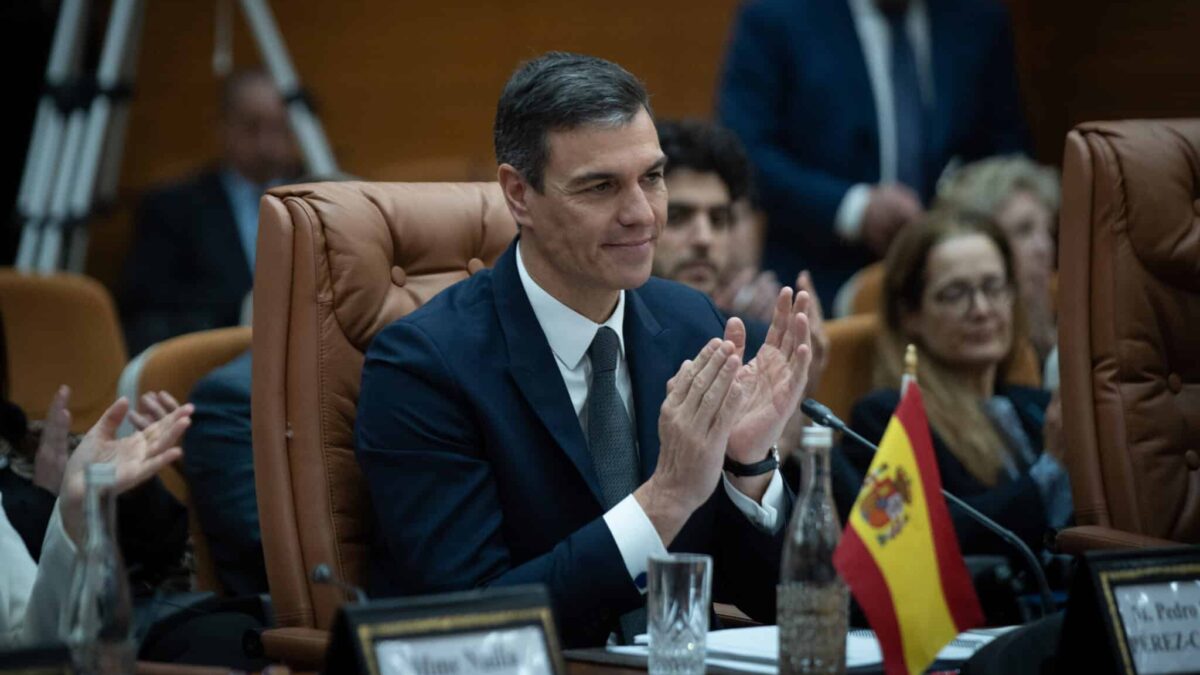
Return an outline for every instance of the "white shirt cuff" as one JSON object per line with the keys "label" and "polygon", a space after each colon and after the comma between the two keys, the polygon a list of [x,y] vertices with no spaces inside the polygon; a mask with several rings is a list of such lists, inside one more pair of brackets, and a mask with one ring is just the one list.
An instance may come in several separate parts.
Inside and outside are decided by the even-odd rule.
{"label": "white shirt cuff", "polygon": [[748,497],[737,489],[723,472],[722,479],[726,492],[733,503],[757,528],[769,533],[774,533],[778,528],[782,519],[778,516],[786,504],[783,482],[780,472],[776,470],[762,498],[761,504]]}
{"label": "white shirt cuff", "polygon": [[835,216],[835,231],[844,239],[854,243],[860,239],[863,215],[869,201],[871,185],[863,183],[854,185],[847,191],[842,200]]}
{"label": "white shirt cuff", "polygon": [[661,540],[655,527],[632,493],[602,516],[614,539],[632,581],[639,592],[643,594],[647,593],[647,580],[648,560],[651,555],[667,556],[667,551]]}
{"label": "white shirt cuff", "polygon": [[56,641],[59,617],[67,611],[68,596],[71,589],[77,554],[77,549],[65,531],[61,516],[61,505],[56,502],[44,539],[36,579],[31,589],[24,619],[22,640],[25,645],[40,644]]}

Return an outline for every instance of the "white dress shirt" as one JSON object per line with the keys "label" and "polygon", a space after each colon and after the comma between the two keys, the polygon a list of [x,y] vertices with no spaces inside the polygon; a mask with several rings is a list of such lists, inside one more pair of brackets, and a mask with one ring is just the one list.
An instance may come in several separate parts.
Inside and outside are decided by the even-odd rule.
{"label": "white dress shirt", "polygon": [[75,547],[65,533],[57,504],[47,528],[40,563],[35,564],[24,543],[7,518],[0,494],[0,649],[15,648],[56,642],[59,617],[65,608],[72,581],[75,557]]}
{"label": "white dress shirt", "polygon": [[[875,104],[879,142],[880,170],[880,183],[895,182],[897,173],[897,136],[891,70],[891,32],[886,18],[874,0],[848,0],[866,65]],[[916,59],[922,98],[927,108],[931,108],[934,97],[934,83],[932,74],[929,19],[925,0],[909,0],[905,20],[905,28]],[[851,187],[843,198],[836,215],[835,227],[838,233],[848,240],[857,241],[860,235],[863,214],[869,200],[870,184],[860,183]]]}
{"label": "white dress shirt", "polygon": [[[532,278],[524,265],[518,241],[516,257],[519,276],[536,318],[546,337],[586,438],[587,428],[586,402],[591,376],[591,364],[587,352],[599,328],[606,326],[616,332],[619,340],[619,352],[615,376],[617,390],[635,428],[631,383],[625,353],[623,330],[626,295],[622,290],[613,314],[602,324],[598,324],[568,307],[539,286]],[[647,560],[651,554],[665,555],[667,551],[654,526],[634,496],[630,494],[606,513],[604,517],[632,580],[640,592],[646,593]],[[763,531],[774,532],[782,521],[779,515],[786,503],[781,475],[776,471],[760,504],[740,492],[723,476],[725,490],[737,508]]]}

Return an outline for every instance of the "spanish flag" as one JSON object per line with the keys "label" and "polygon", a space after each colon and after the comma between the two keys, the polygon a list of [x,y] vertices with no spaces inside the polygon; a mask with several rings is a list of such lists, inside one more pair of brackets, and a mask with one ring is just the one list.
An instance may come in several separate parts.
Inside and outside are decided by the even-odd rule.
{"label": "spanish flag", "polygon": [[886,673],[921,673],[936,659],[937,652],[960,633],[981,624],[983,616],[957,542],[944,498],[919,387],[913,382],[904,389],[903,397],[887,428],[856,501],[834,557],[835,565],[851,590],[879,639]]}

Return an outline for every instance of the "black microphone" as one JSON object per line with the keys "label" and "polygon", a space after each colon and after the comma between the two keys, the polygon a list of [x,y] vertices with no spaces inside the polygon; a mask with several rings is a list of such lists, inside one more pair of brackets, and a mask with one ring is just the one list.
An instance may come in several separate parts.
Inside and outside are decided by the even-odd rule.
{"label": "black microphone", "polygon": [[334,576],[333,572],[329,565],[322,563],[315,566],[311,573],[311,579],[315,584],[330,585],[336,587],[344,592],[354,594],[357,604],[366,604],[368,600],[367,596],[363,590],[359,587],[348,583]]}
{"label": "black microphone", "polygon": [[[1021,554],[1033,574],[1039,590],[1044,614],[1048,615],[1054,612],[1056,608],[1049,584],[1038,558],[1022,539],[1009,529],[1004,527],[943,488],[942,493],[947,502],[955,506],[973,520],[998,536],[1009,544]],[[805,398],[801,404],[801,410],[816,424],[840,431],[874,452],[878,452],[878,446],[851,429],[826,406],[810,398]]]}

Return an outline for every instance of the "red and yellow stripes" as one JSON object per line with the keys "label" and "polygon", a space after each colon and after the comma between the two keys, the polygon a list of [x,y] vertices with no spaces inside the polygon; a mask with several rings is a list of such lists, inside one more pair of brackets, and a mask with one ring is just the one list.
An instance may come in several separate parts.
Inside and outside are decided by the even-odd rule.
{"label": "red and yellow stripes", "polygon": [[885,433],[835,555],[835,562],[879,638],[887,673],[921,673],[936,657],[939,650],[962,631],[982,623],[982,613],[970,581],[944,501],[919,387],[909,386]]}

